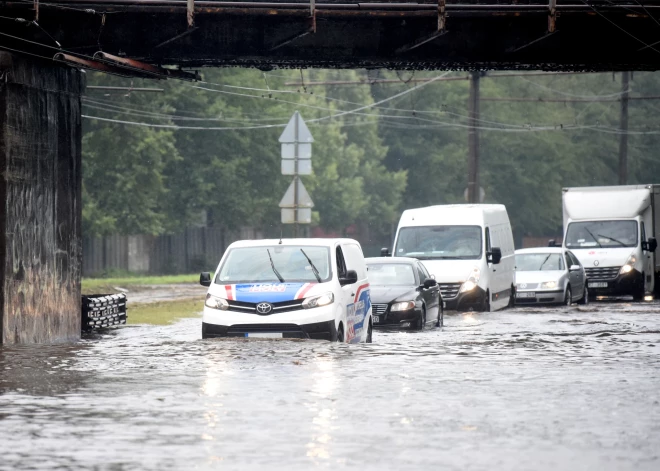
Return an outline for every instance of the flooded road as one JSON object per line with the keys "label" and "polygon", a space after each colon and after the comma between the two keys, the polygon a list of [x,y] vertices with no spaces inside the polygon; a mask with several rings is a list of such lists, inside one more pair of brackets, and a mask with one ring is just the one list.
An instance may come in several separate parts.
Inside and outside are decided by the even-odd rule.
{"label": "flooded road", "polygon": [[623,302],[554,309],[525,308],[486,314],[460,314],[445,316],[445,327],[421,333],[374,333],[374,344],[353,346],[310,341],[201,340],[201,319],[186,319],[169,326],[129,326],[85,340],[74,346],[0,348],[0,470],[56,469],[133,470],[246,469],[304,470],[315,468],[497,470],[660,470],[660,303],[640,305]]}

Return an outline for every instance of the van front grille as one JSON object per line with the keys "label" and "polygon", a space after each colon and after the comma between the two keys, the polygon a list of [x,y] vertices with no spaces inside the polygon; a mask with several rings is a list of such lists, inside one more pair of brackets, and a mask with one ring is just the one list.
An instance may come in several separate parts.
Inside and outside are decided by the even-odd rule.
{"label": "van front grille", "polygon": [[440,283],[439,286],[443,299],[449,299],[454,298],[457,296],[462,283]]}
{"label": "van front grille", "polygon": [[616,278],[618,274],[621,267],[592,267],[590,268],[585,268],[586,275],[589,281],[601,281],[612,280]]}

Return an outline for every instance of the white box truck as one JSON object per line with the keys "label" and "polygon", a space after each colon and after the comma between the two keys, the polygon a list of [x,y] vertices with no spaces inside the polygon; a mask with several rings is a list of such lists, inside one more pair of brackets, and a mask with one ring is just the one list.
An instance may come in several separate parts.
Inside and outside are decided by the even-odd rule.
{"label": "white box truck", "polygon": [[585,268],[588,281],[587,285],[591,296],[616,296],[631,295],[636,300],[643,300],[645,295],[658,294],[660,266],[655,252],[657,247],[656,237],[660,231],[660,184],[564,188],[562,197],[564,235],[563,246],[573,252]]}

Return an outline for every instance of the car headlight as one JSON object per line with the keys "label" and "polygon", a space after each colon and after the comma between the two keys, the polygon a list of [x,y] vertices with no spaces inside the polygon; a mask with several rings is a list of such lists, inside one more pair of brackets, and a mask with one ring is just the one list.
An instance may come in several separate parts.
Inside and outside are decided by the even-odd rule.
{"label": "car headlight", "polygon": [[205,302],[205,306],[214,309],[221,310],[225,310],[225,311],[229,309],[229,305],[226,299],[221,298],[214,296],[208,293]]}
{"label": "car headlight", "polygon": [[328,305],[334,303],[334,295],[332,292],[328,292],[321,295],[314,296],[306,298],[302,304],[303,309],[309,309]]}
{"label": "car headlight", "polygon": [[473,290],[477,285],[480,279],[480,269],[475,266],[469,274],[467,280],[462,285],[459,291],[459,293],[467,292]]}
{"label": "car headlight", "polygon": [[411,301],[406,301],[408,302],[398,302],[393,304],[390,309],[391,312],[402,311],[404,311],[415,308],[415,302]]}
{"label": "car headlight", "polygon": [[635,256],[631,255],[626,262],[621,268],[619,272],[619,274],[625,274],[629,273],[634,269],[634,265],[637,261]]}
{"label": "car headlight", "polygon": [[555,281],[549,281],[541,283],[541,289],[553,289],[557,287],[557,282]]}

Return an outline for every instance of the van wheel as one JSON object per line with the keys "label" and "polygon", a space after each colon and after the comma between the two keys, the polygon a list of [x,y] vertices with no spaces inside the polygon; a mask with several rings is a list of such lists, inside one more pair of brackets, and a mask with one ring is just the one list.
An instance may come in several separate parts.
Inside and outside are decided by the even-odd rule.
{"label": "van wheel", "polygon": [[344,343],[344,335],[343,324],[340,324],[337,330],[337,342]]}
{"label": "van wheel", "polygon": [[367,335],[366,342],[367,343],[372,343],[373,324],[372,323],[370,319]]}
{"label": "van wheel", "polygon": [[423,331],[426,325],[426,308],[422,306],[422,313],[419,320],[418,321],[416,326],[418,330]]}
{"label": "van wheel", "polygon": [[564,305],[569,306],[572,304],[572,291],[570,285],[567,287],[565,292]]}
{"label": "van wheel", "polygon": [[515,305],[515,286],[513,285],[511,285],[510,296],[509,302],[507,307],[509,308],[513,308]]}
{"label": "van wheel", "polygon": [[490,293],[487,289],[486,294],[486,295],[483,302],[481,311],[484,312],[490,312]]}
{"label": "van wheel", "polygon": [[639,284],[635,289],[634,293],[633,294],[633,300],[636,301],[643,301],[643,300],[645,296],[645,287],[644,282],[645,278],[645,274],[643,272],[641,281]]}
{"label": "van wheel", "polygon": [[589,303],[589,299],[588,288],[585,282],[585,285],[583,295],[581,299],[579,300],[578,300],[577,304],[582,305],[586,305]]}

